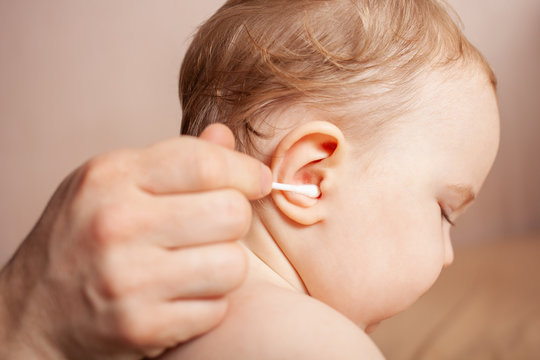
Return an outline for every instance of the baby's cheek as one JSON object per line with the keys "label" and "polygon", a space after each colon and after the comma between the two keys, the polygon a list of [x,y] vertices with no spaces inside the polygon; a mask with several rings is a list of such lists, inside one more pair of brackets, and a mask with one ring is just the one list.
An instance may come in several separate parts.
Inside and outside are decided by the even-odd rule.
{"label": "baby's cheek", "polygon": [[386,279],[388,285],[386,288],[386,305],[380,320],[396,315],[405,310],[415,303],[425,292],[429,290],[437,278],[441,269],[440,252],[436,249],[431,249],[427,247],[416,253],[413,252],[409,257],[402,258],[400,266],[396,267],[396,271],[391,277]]}
{"label": "baby's cheek", "polygon": [[406,252],[408,255],[408,259],[406,259],[410,281],[410,294],[416,299],[425,293],[431,287],[438,277],[442,269],[444,261],[444,242],[441,233],[439,215],[435,216],[430,213],[426,213],[422,218],[426,220],[423,225],[418,227],[416,233],[412,235],[415,237],[409,237],[408,248]]}
{"label": "baby's cheek", "polygon": [[411,299],[411,303],[407,305],[407,307],[411,305],[421,296],[430,289],[438,277],[442,268],[442,253],[437,249],[432,250],[434,251],[424,253],[425,257],[421,258],[417,262],[413,263],[410,273],[411,273],[410,278],[409,291]]}

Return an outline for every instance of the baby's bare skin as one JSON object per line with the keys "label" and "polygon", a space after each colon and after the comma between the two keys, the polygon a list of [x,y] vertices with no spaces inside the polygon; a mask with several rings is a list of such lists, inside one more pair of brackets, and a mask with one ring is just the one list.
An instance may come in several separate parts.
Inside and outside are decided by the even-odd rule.
{"label": "baby's bare skin", "polygon": [[287,282],[264,269],[265,265],[251,254],[250,259],[250,268],[260,270],[251,272],[249,277],[242,287],[230,295],[230,307],[225,320],[217,329],[168,353],[160,359],[166,360],[181,359],[221,359],[226,360],[249,359],[369,359],[377,360],[385,358],[366,334],[352,322],[341,314],[325,304],[297,291]]}

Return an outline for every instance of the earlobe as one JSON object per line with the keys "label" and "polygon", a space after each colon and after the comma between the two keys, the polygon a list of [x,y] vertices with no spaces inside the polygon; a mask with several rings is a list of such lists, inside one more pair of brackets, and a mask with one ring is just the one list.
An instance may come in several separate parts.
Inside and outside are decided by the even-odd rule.
{"label": "earlobe", "polygon": [[327,213],[327,209],[324,203],[325,199],[334,184],[343,162],[345,142],[342,131],[334,125],[325,121],[313,121],[299,126],[287,134],[276,148],[271,166],[275,181],[290,184],[313,184],[319,187],[321,194],[319,198],[311,198],[307,196],[285,191],[272,191],[272,197],[274,202],[284,216],[302,225],[312,225],[324,220]]}

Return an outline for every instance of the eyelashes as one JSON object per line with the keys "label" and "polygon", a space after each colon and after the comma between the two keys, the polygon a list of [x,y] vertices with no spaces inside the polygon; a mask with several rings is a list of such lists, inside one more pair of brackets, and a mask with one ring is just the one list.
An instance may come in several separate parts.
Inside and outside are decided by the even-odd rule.
{"label": "eyelashes", "polygon": [[444,206],[440,204],[439,205],[441,212],[441,218],[445,220],[452,226],[456,226],[454,222],[452,221],[447,213],[444,209]]}

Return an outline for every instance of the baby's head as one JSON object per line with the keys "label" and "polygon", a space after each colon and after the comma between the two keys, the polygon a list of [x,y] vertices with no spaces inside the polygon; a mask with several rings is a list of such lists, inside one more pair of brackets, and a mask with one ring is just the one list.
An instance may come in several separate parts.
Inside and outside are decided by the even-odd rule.
{"label": "baby's head", "polygon": [[268,198],[254,205],[256,214],[293,267],[307,292],[345,314],[362,326],[372,325],[406,308],[430,287],[444,265],[452,261],[453,256],[449,233],[451,224],[477,194],[492,165],[498,148],[499,130],[494,75],[482,56],[464,37],[440,0],[230,0],[201,27],[188,51],[181,70],[180,89],[183,111],[182,134],[199,135],[208,124],[219,122],[229,125],[236,137],[238,149],[257,157],[271,166],[275,181],[294,184],[307,183],[319,185],[322,195],[317,199],[276,191]]}

